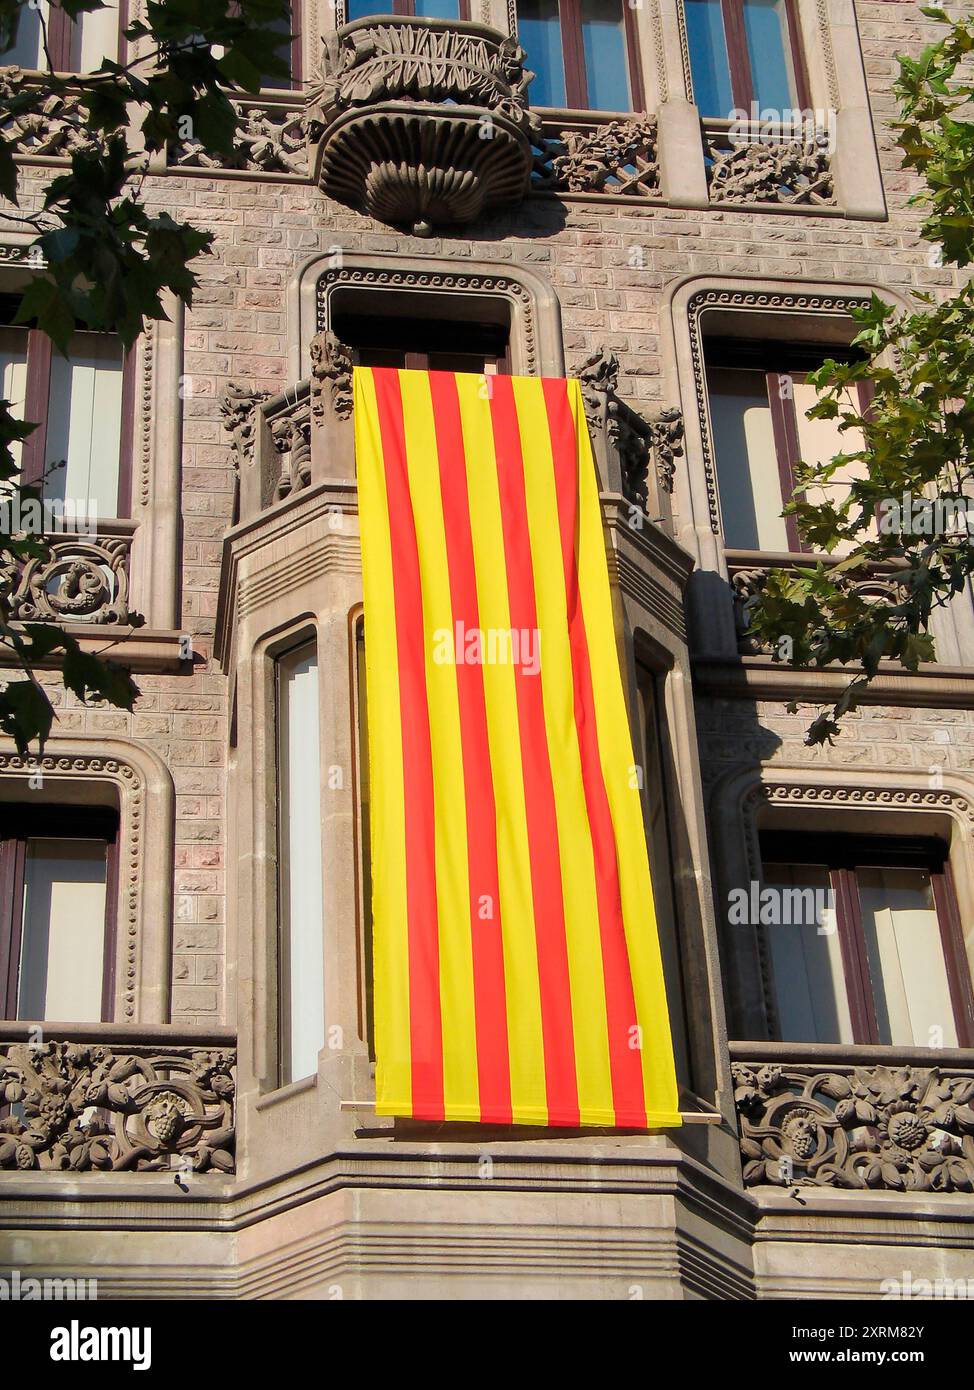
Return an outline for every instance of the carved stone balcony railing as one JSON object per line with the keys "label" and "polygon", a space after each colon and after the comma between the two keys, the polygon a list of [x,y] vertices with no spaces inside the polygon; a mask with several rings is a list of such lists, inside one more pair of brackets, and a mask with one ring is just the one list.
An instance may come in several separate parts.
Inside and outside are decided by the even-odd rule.
{"label": "carved stone balcony railing", "polygon": [[0,551],[0,590],[6,597],[11,619],[24,622],[86,623],[95,626],[112,625],[141,626],[145,619],[129,607],[129,573],[132,533],[111,535],[60,534],[46,539],[47,555],[24,560],[8,551]]}
{"label": "carved stone balcony railing", "polygon": [[887,1060],[892,1049],[776,1044],[735,1044],[731,1047],[744,1181],[747,1187],[816,1187],[913,1193],[974,1192],[974,1054],[930,1049],[896,1051],[895,1060]]}
{"label": "carved stone balcony railing", "polygon": [[833,207],[835,200],[828,142],[821,133],[802,129],[792,132],[786,128],[769,132],[756,129],[751,137],[744,131],[736,131],[728,122],[707,122],[703,129],[704,149],[710,197],[712,202],[737,205],[776,204],[782,206]]}
{"label": "carved stone balcony railing", "polygon": [[614,121],[608,124],[571,129],[546,125],[543,139],[535,154],[532,188],[538,192],[621,195],[630,198],[661,199],[657,122],[654,116],[628,121]]}
{"label": "carved stone balcony railing", "polygon": [[[817,557],[809,555],[802,561],[793,554],[777,554],[735,551],[727,551],[728,574],[734,601],[735,624],[738,637],[738,648],[742,655],[754,655],[766,650],[749,631],[750,624],[749,607],[766,582],[769,571],[773,569],[794,569],[799,563],[814,565]],[[849,590],[865,598],[886,599],[895,598],[898,586],[895,565],[872,567],[864,577],[856,578],[850,575],[847,580]]]}
{"label": "carved stone balcony railing", "polygon": [[540,121],[528,111],[526,91],[532,75],[524,69],[524,53],[515,40],[478,23],[386,16],[349,23],[325,40],[321,87],[310,94],[305,129],[314,148],[314,176],[326,194],[383,222],[409,227],[418,235],[428,235],[435,224],[468,223],[484,210],[516,204],[527,194],[532,163],[531,139],[540,137]]}
{"label": "carved stone balcony railing", "polygon": [[136,1042],[137,1029],[128,1028],[129,1038],[112,1037],[111,1025],[71,1028],[71,1034],[85,1040],[29,1040],[43,1025],[0,1024],[0,1170],[69,1172],[74,1173],[176,1170],[187,1172],[234,1172],[235,1049],[226,1041],[203,1045],[158,1038]]}

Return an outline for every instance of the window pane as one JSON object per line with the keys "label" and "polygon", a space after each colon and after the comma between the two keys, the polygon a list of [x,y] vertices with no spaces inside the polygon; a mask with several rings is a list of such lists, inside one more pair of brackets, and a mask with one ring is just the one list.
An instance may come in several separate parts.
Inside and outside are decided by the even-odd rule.
{"label": "window pane", "polygon": [[561,30],[557,0],[520,0],[517,11],[518,19],[518,38],[527,55],[527,66],[536,74],[528,90],[531,105],[535,107],[563,107],[567,104]]}
{"label": "window pane", "polygon": [[123,365],[123,350],[117,338],[110,334],[78,333],[72,339],[67,360],[55,351],[51,359],[51,378],[45,465],[66,459],[66,467],[52,470],[45,481],[45,495],[54,499],[74,501],[79,511],[100,517],[115,517],[118,511]]}
{"label": "window pane", "polygon": [[318,1054],[324,1044],[324,946],[321,838],[321,796],[319,736],[319,689],[316,647],[312,643],[282,657],[278,663],[279,687],[280,855],[280,894],[283,956],[282,983],[286,1045],[282,1059],[283,1082],[316,1074]]}
{"label": "window pane", "polygon": [[708,371],[709,397],[725,543],[729,548],[787,552],[789,548],[785,523],[781,513],[783,503],[771,414],[763,372],[719,368]]}
{"label": "window pane", "polygon": [[[958,1045],[942,944],[929,873],[919,869],[865,868],[857,870],[860,905],[881,1044],[954,1047]],[[932,1028],[943,1031],[932,1035]]]}
{"label": "window pane", "polygon": [[[797,376],[793,380],[793,392],[800,457],[807,463],[824,464],[840,454],[856,452],[862,448],[864,442],[861,429],[839,430],[840,420],[807,419],[806,413],[818,399],[816,388]],[[848,495],[849,483],[853,478],[866,476],[866,466],[861,460],[846,465],[834,475],[827,488],[809,488],[805,494],[808,502],[819,503],[830,500],[838,507]],[[844,542],[834,550],[837,556],[852,549],[851,542]],[[873,519],[866,529],[871,536],[876,534],[876,523]],[[858,400],[853,400],[849,408],[858,409]]]}
{"label": "window pane", "polygon": [[413,13],[419,17],[435,19],[460,19],[458,0],[415,0]]}
{"label": "window pane", "polygon": [[729,118],[734,106],[727,49],[719,0],[684,0],[694,98],[702,117]]}
{"label": "window pane", "polygon": [[118,52],[119,17],[117,6],[108,6],[103,9],[80,15],[71,26],[71,46],[70,67],[72,71],[82,73],[96,71],[105,58],[116,60]]}
{"label": "window pane", "polygon": [[284,76],[274,75],[262,75],[261,82],[262,88],[275,89],[290,89],[293,84],[293,75],[291,70],[292,58],[292,40],[293,28],[290,16],[277,20],[270,27],[281,34],[281,42],[276,51],[278,56],[288,64],[288,74]]}
{"label": "window pane", "polygon": [[[11,404],[11,413],[17,419],[23,419],[26,394],[27,374],[27,347],[28,337],[26,329],[3,327],[0,331],[0,395]],[[10,446],[15,462],[20,466],[22,450],[22,442],[14,442]]]}
{"label": "window pane", "polygon": [[581,0],[581,23],[589,110],[628,111],[632,109],[624,21],[623,0]]}
{"label": "window pane", "polygon": [[47,24],[49,17],[49,7],[47,0],[43,0],[42,4],[37,8],[24,4],[18,5],[19,19],[17,39],[13,47],[0,55],[0,61],[5,66],[19,66],[28,70],[47,69],[47,60],[43,52],[41,16]]}
{"label": "window pane", "polygon": [[780,1035],[784,1042],[854,1042],[843,969],[839,936],[831,917],[819,909],[831,903],[829,870],[823,866],[766,865],[763,874],[764,886],[779,890],[777,922],[761,926],[769,944]]}
{"label": "window pane", "polygon": [[744,0],[744,20],[751,70],[753,95],[762,110],[770,109],[780,114],[781,119],[785,119],[783,112],[798,107],[796,86],[793,73],[784,0]]}
{"label": "window pane", "polygon": [[389,15],[393,13],[393,0],[389,0],[388,6],[383,6],[381,2],[377,5],[376,0],[346,0],[347,22],[383,14]]}
{"label": "window pane", "polygon": [[23,933],[19,980],[17,1016],[22,1019],[53,1019],[76,1022],[101,1021],[105,944],[106,876],[106,847],[103,841],[40,839],[28,840],[25,870]]}

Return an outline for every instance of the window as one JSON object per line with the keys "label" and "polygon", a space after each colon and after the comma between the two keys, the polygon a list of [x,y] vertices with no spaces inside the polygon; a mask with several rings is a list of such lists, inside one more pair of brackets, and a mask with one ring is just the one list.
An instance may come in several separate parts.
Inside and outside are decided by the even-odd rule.
{"label": "window", "polygon": [[373,990],[372,880],[371,857],[371,837],[367,702],[364,617],[360,614],[353,621],[353,686],[355,702],[355,760],[357,807],[358,877],[359,910],[357,915],[359,986],[359,1033],[367,1043],[370,1060],[375,1061]]}
{"label": "window", "polygon": [[[779,553],[805,550],[793,516],[782,517],[782,508],[795,492],[794,465],[800,460],[810,464],[829,461],[840,453],[852,453],[862,447],[861,431],[850,429],[840,432],[837,420],[807,420],[806,413],[818,396],[806,373],[829,356],[838,359],[849,355],[839,347],[807,348],[714,338],[707,343],[707,386],[725,545],[730,549]],[[835,502],[854,475],[856,465],[850,464],[829,484]],[[866,383],[861,383],[855,406],[864,413],[871,397]]]}
{"label": "window", "polygon": [[469,0],[392,0],[386,5],[376,5],[375,0],[347,0],[347,22],[385,14],[447,20],[470,20]]}
{"label": "window", "polygon": [[126,516],[130,509],[130,467],[132,418],[134,411],[133,353],[125,354],[115,335],[82,331],[73,335],[67,359],[61,356],[42,332],[12,323],[17,301],[10,296],[0,299],[0,366],[4,393],[17,417],[38,422],[38,428],[22,443],[20,455],[23,482],[41,487],[45,498],[72,502],[78,515],[88,514],[94,519]]}
{"label": "window", "polygon": [[301,37],[299,30],[300,9],[297,3],[292,3],[287,16],[275,22],[272,27],[282,35],[282,41],[278,52],[289,64],[289,73],[283,76],[273,75],[264,75],[261,80],[261,87],[267,89],[288,89],[299,88],[302,82]]}
{"label": "window", "polygon": [[324,951],[318,662],[316,644],[311,641],[284,654],[277,659],[279,854],[279,975],[282,1084],[317,1073],[319,1052],[324,1045]]}
{"label": "window", "polygon": [[339,291],[332,313],[332,328],[338,339],[350,349],[355,362],[360,365],[466,372],[510,374],[510,336],[508,321],[480,322],[433,317],[414,318],[392,312],[380,315],[350,311],[343,307]]}
{"label": "window", "polygon": [[43,36],[45,27],[47,32],[47,48],[54,71],[89,72],[99,69],[104,58],[117,61],[124,45],[122,32],[128,24],[127,0],[106,4],[105,8],[80,15],[72,22],[59,6],[42,0],[39,5],[20,5],[17,39],[13,47],[1,56],[4,64],[15,64],[28,70],[45,70],[49,67]]}
{"label": "window", "polygon": [[624,112],[640,108],[641,98],[632,10],[626,0],[519,0],[517,11],[518,37],[528,56],[528,65],[536,74],[529,90],[531,106]]}
{"label": "window", "polygon": [[907,1046],[971,1046],[974,1041],[974,1008],[969,970],[945,846],[936,841],[778,833],[761,835],[764,886],[777,889],[774,912],[762,907],[762,925],[771,965],[775,1008],[782,1040],[799,1042],[868,1043]]}
{"label": "window", "polygon": [[665,676],[640,663],[637,667],[639,709],[645,735],[646,765],[644,770],[645,804],[648,815],[648,847],[654,903],[665,981],[677,1078],[682,1085],[692,1086],[687,1029],[686,996],[677,926],[677,913],[674,890],[675,872],[671,827],[671,809],[668,791],[674,773],[665,702]]}
{"label": "window", "polygon": [[4,989],[4,1018],[37,1021],[90,1022],[111,1021],[114,1014],[114,967],[117,884],[117,817],[110,811],[88,806],[57,808],[7,804],[0,813],[0,982]]}
{"label": "window", "polygon": [[809,108],[807,88],[795,0],[683,0],[694,95],[701,117],[733,119],[732,112],[737,109],[750,115],[753,103],[762,111],[776,112],[775,118],[789,123],[794,119],[785,113]]}

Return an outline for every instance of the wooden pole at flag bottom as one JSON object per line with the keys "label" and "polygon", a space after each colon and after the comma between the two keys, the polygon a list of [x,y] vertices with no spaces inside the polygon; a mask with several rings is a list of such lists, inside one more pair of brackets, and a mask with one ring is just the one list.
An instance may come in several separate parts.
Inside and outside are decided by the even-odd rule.
{"label": "wooden pole at flag bottom", "polygon": [[[724,1118],[721,1114],[714,1112],[681,1112],[681,1120],[683,1124],[721,1124]],[[340,1111],[357,1111],[374,1112],[376,1107],[375,1101],[369,1100],[341,1100],[339,1106]],[[662,1126],[659,1128],[667,1128],[670,1126]]]}

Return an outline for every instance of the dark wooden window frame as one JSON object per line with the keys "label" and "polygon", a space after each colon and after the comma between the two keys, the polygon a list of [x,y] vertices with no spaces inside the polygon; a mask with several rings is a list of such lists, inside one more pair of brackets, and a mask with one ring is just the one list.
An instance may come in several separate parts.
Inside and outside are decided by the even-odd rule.
{"label": "dark wooden window frame", "polygon": [[[458,351],[455,346],[460,321],[441,318],[419,318],[396,315],[360,314],[346,311],[333,316],[333,327],[336,334],[346,345],[356,365],[386,366],[420,370],[482,370],[503,375],[511,375],[511,351],[509,326],[465,319],[462,328],[466,345],[476,343],[472,350]],[[450,364],[460,357],[482,358],[482,368]]]}
{"label": "dark wooden window frame", "polygon": [[877,1045],[880,1041],[859,897],[857,870],[881,867],[924,869],[929,872],[959,1047],[974,1047],[974,991],[946,846],[940,841],[881,836],[850,836],[780,832],[761,833],[761,857],[764,865],[811,866],[827,868],[834,896],[836,921],[854,1043]]}
{"label": "dark wooden window frame", "polygon": [[[47,433],[50,398],[50,380],[53,348],[50,339],[38,329],[15,324],[27,337],[24,419],[38,423],[37,427],[23,443],[21,481],[26,486],[42,488],[48,461],[46,455]],[[131,486],[136,390],[136,348],[134,344],[124,355],[123,365],[117,518],[129,518],[131,511]],[[3,322],[9,327],[9,320],[4,315]]]}
{"label": "dark wooden window frame", "polygon": [[[74,70],[71,65],[71,53],[73,33],[73,23],[55,0],[49,8],[47,26],[47,42],[54,70],[58,72],[70,73]],[[106,55],[121,63],[127,62],[127,42],[124,37],[124,32],[129,23],[128,12],[128,0],[118,0],[118,34],[116,55]]]}
{"label": "dark wooden window frame", "polygon": [[[749,113],[755,99],[751,63],[744,21],[744,0],[720,0],[734,106]],[[809,86],[802,44],[796,0],[783,0],[796,90],[795,95],[799,109],[810,110]]]}
{"label": "dark wooden window frame", "polygon": [[[589,111],[588,82],[582,35],[582,11],[581,0],[558,0],[559,22],[564,69],[566,110]],[[634,10],[628,0],[622,0],[624,36],[629,77],[631,112],[638,112],[644,109],[643,87]]]}
{"label": "dark wooden window frame", "polygon": [[[801,458],[798,429],[798,415],[793,393],[782,391],[782,382],[788,380],[804,384],[808,372],[820,366],[826,357],[842,360],[853,360],[853,354],[839,345],[793,346],[785,342],[767,343],[716,339],[706,347],[706,367],[751,369],[763,371],[771,418],[777,467],[783,504],[797,495],[795,491],[795,466]],[[784,519],[789,552],[797,555],[815,552],[801,540],[794,515],[785,515]],[[871,382],[856,383],[860,413],[866,415],[873,399],[873,386]]]}
{"label": "dark wooden window frame", "polygon": [[0,990],[3,1019],[16,1019],[20,963],[23,935],[24,882],[28,841],[35,839],[102,840],[106,841],[106,907],[101,1022],[111,1022],[114,1018],[115,969],[117,934],[118,863],[118,816],[107,808],[87,806],[75,807],[5,803],[0,808]]}

